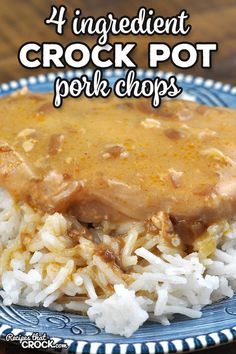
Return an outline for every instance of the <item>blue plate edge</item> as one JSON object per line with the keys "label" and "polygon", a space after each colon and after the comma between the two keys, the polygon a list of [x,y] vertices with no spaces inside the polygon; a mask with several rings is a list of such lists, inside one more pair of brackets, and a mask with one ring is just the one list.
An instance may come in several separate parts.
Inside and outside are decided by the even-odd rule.
{"label": "blue plate edge", "polygon": [[[72,342],[67,351],[72,354],[77,353],[85,353],[98,354],[102,353],[100,347],[106,345],[115,345],[111,351],[106,351],[106,354],[118,354],[123,352],[123,348],[120,347],[127,344],[126,353],[139,353],[137,346],[147,346],[147,353],[153,354],[157,354],[161,353],[165,354],[186,352],[190,350],[197,350],[220,345],[236,340],[236,327],[234,327],[224,328],[220,330],[201,335],[199,340],[198,335],[191,337],[182,338],[177,340],[178,344],[174,343],[175,339],[168,341],[146,342],[120,343],[72,340],[60,337],[51,337],[59,339],[61,343],[68,340]],[[172,75],[177,76],[177,82],[202,88],[209,90],[215,90],[219,93],[236,96],[236,87],[221,82],[190,75],[178,74],[170,72],[156,71],[152,70],[138,69],[137,72],[137,76],[145,77],[148,71],[148,77],[158,76],[162,78],[167,78]],[[16,81],[12,81],[0,85],[0,96],[9,94],[25,86],[32,87],[35,85],[45,83],[52,83],[58,75],[69,79],[85,73],[89,78],[92,74],[92,69],[87,70],[77,70],[73,71],[43,74],[26,78],[22,78]],[[20,331],[20,336],[30,332],[12,326],[7,324],[0,324],[0,338],[4,340],[7,333],[11,333],[13,331]],[[108,69],[103,71],[104,75],[108,78],[116,77],[125,75],[126,70],[112,70]],[[194,347],[190,347],[187,342],[191,340],[194,342]],[[79,352],[77,350],[78,345],[83,343]],[[226,335],[223,331],[229,331],[230,335]],[[153,352],[153,342],[155,345],[155,349]],[[5,325],[8,327],[4,329]],[[89,347],[85,348],[87,344]],[[150,347],[149,342],[152,346]]]}

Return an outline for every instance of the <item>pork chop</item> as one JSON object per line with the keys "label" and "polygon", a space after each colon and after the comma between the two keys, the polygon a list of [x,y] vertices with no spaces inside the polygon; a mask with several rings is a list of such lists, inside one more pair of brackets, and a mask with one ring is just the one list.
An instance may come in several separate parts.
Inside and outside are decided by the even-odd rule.
{"label": "pork chop", "polygon": [[203,106],[196,103],[178,100],[164,101],[159,109],[152,109],[147,100],[120,100],[114,97],[107,99],[68,99],[60,109],[52,108],[52,94],[30,94],[4,97],[0,101],[0,186],[4,187],[15,197],[16,201],[26,201],[34,207],[47,212],[59,211],[75,215],[82,222],[97,223],[104,220],[118,221],[133,220],[145,220],[160,211],[168,213],[179,234],[197,235],[201,233],[206,226],[225,217],[231,217],[236,214],[236,111],[225,108]]}

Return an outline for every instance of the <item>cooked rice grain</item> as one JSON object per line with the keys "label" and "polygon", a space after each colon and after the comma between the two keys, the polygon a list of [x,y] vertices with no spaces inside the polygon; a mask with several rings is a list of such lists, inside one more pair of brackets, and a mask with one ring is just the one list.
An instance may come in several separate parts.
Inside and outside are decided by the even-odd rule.
{"label": "cooked rice grain", "polygon": [[[87,313],[92,321],[109,333],[131,336],[148,318],[166,325],[178,313],[193,318],[200,317],[202,307],[226,296],[231,297],[236,290],[236,221],[229,222],[223,221],[208,228],[208,240],[218,248],[208,257],[203,256],[201,244],[197,244],[199,251],[185,256],[181,250],[181,244],[167,243],[157,235],[153,236],[146,231],[142,223],[126,223],[118,225],[106,222],[96,227],[94,234],[97,242],[101,242],[112,250],[110,251],[120,255],[119,265],[113,260],[106,262],[99,253],[96,253],[97,247],[92,239],[80,236],[77,242],[68,234],[72,219],[57,213],[48,216],[34,211],[27,205],[15,206],[8,193],[0,188],[0,244],[2,251],[0,262],[2,296],[4,305],[18,304],[29,306],[44,306],[60,311],[64,309],[81,313]],[[116,233],[120,240],[115,237]]]}

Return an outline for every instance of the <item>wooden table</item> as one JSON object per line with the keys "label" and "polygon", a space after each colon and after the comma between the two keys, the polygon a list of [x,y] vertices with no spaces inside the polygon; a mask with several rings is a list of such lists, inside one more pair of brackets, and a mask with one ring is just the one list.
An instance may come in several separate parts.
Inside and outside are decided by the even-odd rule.
{"label": "wooden table", "polygon": [[[144,5],[149,8],[154,8],[158,14],[165,16],[176,14],[185,7],[190,15],[190,22],[193,29],[187,38],[170,36],[166,37],[136,37],[128,36],[121,38],[115,38],[115,40],[128,41],[137,41],[138,47],[134,57],[139,67],[147,67],[147,47],[149,41],[165,41],[172,45],[178,41],[201,42],[219,42],[219,51],[213,57],[213,68],[203,70],[199,66],[183,71],[189,74],[197,75],[218,80],[236,85],[236,31],[235,27],[236,9],[236,0],[200,0],[196,1],[182,0],[121,0],[117,1],[103,0],[72,0],[68,1],[48,0],[0,0],[0,82],[5,82],[27,76],[45,72],[47,70],[31,70],[23,68],[17,61],[17,52],[20,46],[26,41],[45,42],[56,41],[64,44],[75,41],[84,41],[91,46],[95,41],[92,37],[86,36],[79,38],[72,36],[68,25],[62,38],[55,33],[54,27],[44,25],[43,21],[49,14],[51,4],[62,4],[67,5],[69,18],[75,8],[81,8],[84,15],[102,16],[111,10],[117,16],[125,15],[134,16],[139,7]],[[27,351],[13,345],[0,342],[0,354],[7,353],[36,353],[36,351]],[[201,352],[203,353],[228,354],[236,352],[236,344],[229,345]],[[159,69],[177,71],[169,61],[162,64]]]}

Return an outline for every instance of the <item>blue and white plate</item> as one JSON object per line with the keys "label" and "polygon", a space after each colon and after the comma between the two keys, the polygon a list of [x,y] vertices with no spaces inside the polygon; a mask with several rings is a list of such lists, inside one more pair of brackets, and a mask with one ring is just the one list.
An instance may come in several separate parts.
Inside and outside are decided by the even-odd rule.
{"label": "blue and white plate", "polygon": [[[29,308],[17,306],[3,306],[0,302],[0,335],[3,340],[10,333],[25,335],[34,332],[47,333],[49,337],[53,337],[56,343],[66,343],[68,347],[68,353],[73,354],[77,353],[88,354],[158,354],[173,353],[199,349],[229,342],[236,339],[236,296],[231,299],[227,299],[204,308],[202,319],[189,319],[183,316],[176,316],[170,327],[151,322],[146,323],[131,337],[127,339],[119,336],[110,335],[101,330],[86,317],[67,313],[61,313],[40,308]],[[185,93],[195,98],[198,102],[209,105],[229,106],[236,109],[236,88],[232,88],[230,85],[203,79],[199,77],[185,76],[180,73],[177,77],[179,86],[183,87]],[[0,95],[6,95],[27,85],[32,92],[47,92],[52,90],[56,74],[52,74],[35,76],[0,85]],[[140,78],[158,76],[165,78],[173,74],[169,73],[138,70],[137,74]],[[104,71],[104,75],[112,84],[117,77],[124,76],[124,71],[110,71]],[[71,78],[79,76],[84,72],[80,71],[74,72],[70,71],[66,73],[59,73],[61,77]],[[86,74],[91,77],[91,71],[87,69]]]}

